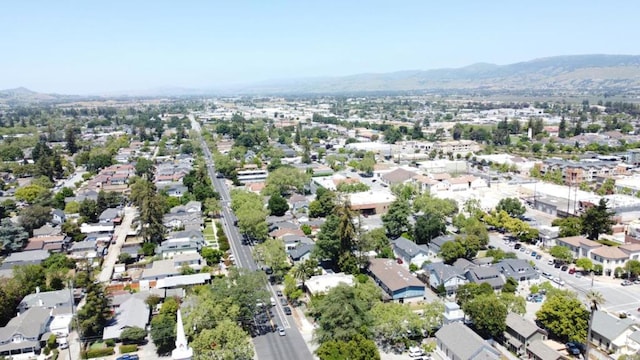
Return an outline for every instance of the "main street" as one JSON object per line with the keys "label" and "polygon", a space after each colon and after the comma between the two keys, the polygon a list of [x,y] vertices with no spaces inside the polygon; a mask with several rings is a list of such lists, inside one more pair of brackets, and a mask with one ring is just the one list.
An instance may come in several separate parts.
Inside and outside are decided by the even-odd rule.
{"label": "main street", "polygon": [[[277,300],[273,317],[275,324],[285,328],[286,336],[280,336],[277,331],[254,337],[253,341],[257,356],[259,360],[302,360],[314,358],[308,348],[299,330],[295,325],[295,321],[291,315],[285,315],[282,306]],[[221,214],[221,222],[228,239],[237,266],[254,271],[260,269],[253,258],[251,246],[243,244],[242,237],[233,222],[237,219],[230,208],[231,200],[230,193],[224,178],[217,178],[211,152],[201,137],[201,146],[206,159],[208,172],[215,190],[220,194]],[[200,134],[201,128],[193,115],[189,113],[192,128]],[[273,298],[277,298],[276,293],[272,285],[266,284],[267,289]]]}

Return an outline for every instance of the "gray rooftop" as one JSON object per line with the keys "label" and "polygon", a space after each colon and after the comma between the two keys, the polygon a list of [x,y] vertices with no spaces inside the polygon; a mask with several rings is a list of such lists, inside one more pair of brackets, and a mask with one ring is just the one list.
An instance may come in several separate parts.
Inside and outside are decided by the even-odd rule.
{"label": "gray rooftop", "polygon": [[530,352],[542,360],[553,360],[564,359],[564,357],[558,352],[547,345],[540,339],[536,339],[530,343],[527,347],[527,351]]}
{"label": "gray rooftop", "polygon": [[537,332],[543,332],[543,330],[541,329],[532,322],[527,320],[523,317],[514,313],[508,313],[506,320],[507,327],[512,329],[513,331],[527,339],[531,336]]}
{"label": "gray rooftop", "polygon": [[55,291],[40,292],[39,290],[35,293],[25,296],[19,304],[19,308],[23,311],[27,309],[27,308],[36,307],[52,308],[57,306],[66,305],[70,305],[72,301],[71,294],[68,289],[63,289]]}
{"label": "gray rooftop", "polygon": [[[0,346],[0,351],[5,351],[13,349],[20,349],[32,346],[39,348],[39,343],[41,332],[50,318],[51,309],[35,307],[28,310],[22,314],[11,319],[6,326],[0,329],[0,343],[5,343]],[[18,334],[22,335],[25,341],[17,343],[12,342],[12,338]]]}
{"label": "gray rooftop", "polygon": [[495,359],[500,359],[500,353],[494,349],[478,335],[466,326],[460,323],[452,323],[443,326],[437,331],[435,335],[438,341],[444,345],[450,351],[454,353],[455,358],[465,360],[482,358]]}
{"label": "gray rooftop", "polygon": [[412,241],[402,236],[393,241],[394,250],[402,257],[411,259],[420,254],[427,255],[428,253],[428,247],[425,245],[419,245]]}
{"label": "gray rooftop", "polygon": [[315,247],[315,244],[311,244],[301,243],[294,248],[288,251],[291,258],[295,261],[299,260],[300,259],[307,254],[311,252],[312,252]]}
{"label": "gray rooftop", "polygon": [[12,253],[4,260],[3,265],[7,264],[11,264],[23,262],[27,262],[38,263],[48,258],[50,253],[46,250],[30,250],[32,251],[16,252]]}
{"label": "gray rooftop", "polygon": [[592,331],[611,341],[615,339],[631,326],[634,325],[634,320],[630,318],[626,318],[622,319],[602,311],[595,311],[593,316]]}
{"label": "gray rooftop", "polygon": [[492,267],[478,267],[467,270],[466,274],[466,278],[471,282],[478,283],[487,283],[495,289],[500,288],[506,283],[503,277],[498,271],[498,270]]}
{"label": "gray rooftop", "polygon": [[131,295],[131,297],[125,301],[119,306],[111,323],[104,328],[103,339],[118,339],[124,329],[132,327],[137,327],[145,329],[148,321],[149,320],[150,310],[144,299]]}

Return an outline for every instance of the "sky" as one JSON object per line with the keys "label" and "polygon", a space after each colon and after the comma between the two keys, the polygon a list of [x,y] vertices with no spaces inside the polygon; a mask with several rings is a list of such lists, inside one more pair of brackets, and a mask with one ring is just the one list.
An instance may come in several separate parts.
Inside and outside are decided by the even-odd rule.
{"label": "sky", "polygon": [[188,1],[118,1],[49,1],[9,0],[3,3],[0,13],[0,89],[23,87],[40,92],[68,94],[102,94],[176,87],[206,89],[214,89],[273,80],[460,67],[480,62],[506,64],[551,56],[581,54],[640,54],[640,29],[636,18],[640,11],[640,0],[611,2],[584,0],[455,1],[327,0]]}

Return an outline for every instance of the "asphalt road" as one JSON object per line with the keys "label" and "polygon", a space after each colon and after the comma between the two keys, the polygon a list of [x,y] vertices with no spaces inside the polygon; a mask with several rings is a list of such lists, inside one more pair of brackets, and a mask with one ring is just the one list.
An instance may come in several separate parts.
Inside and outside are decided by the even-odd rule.
{"label": "asphalt road", "polygon": [[[308,348],[291,315],[285,315],[281,305],[278,300],[276,305],[273,309],[273,321],[276,325],[285,328],[285,335],[281,336],[277,331],[254,337],[253,340],[258,360],[297,360],[314,359]],[[253,258],[251,245],[243,245],[242,238],[237,228],[233,225],[236,218],[230,207],[231,202],[230,193],[224,178],[217,178],[212,156],[205,142],[201,139],[202,148],[206,159],[208,171],[214,188],[221,196],[221,222],[230,244],[231,250],[235,258],[236,266],[254,271],[261,269]],[[193,115],[188,115],[193,129],[200,133],[201,127]],[[267,288],[272,297],[277,298],[275,289],[268,283]]]}
{"label": "asphalt road", "polygon": [[[551,283],[562,288],[576,291],[581,299],[586,303],[585,294],[592,290],[596,291],[602,294],[605,300],[601,308],[612,313],[628,312],[636,319],[640,319],[640,312],[637,311],[640,306],[640,285],[621,286],[622,280],[603,276],[592,277],[588,275],[584,276],[576,277],[576,274],[570,274],[547,263],[552,257],[547,253],[541,253],[542,258],[537,260],[530,255],[510,248],[502,239],[502,237],[496,234],[490,234],[490,241],[491,244],[505,251],[509,251],[516,252],[519,258],[534,261],[535,265],[543,272],[547,272],[565,282],[564,286],[559,286],[550,280]],[[540,249],[533,246],[528,246],[529,249],[536,251],[540,254]]]}

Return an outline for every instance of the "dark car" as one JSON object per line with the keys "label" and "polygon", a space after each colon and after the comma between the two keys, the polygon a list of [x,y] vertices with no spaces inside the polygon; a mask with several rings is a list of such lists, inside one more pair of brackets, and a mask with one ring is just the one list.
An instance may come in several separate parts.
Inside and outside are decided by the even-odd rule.
{"label": "dark car", "polygon": [[557,261],[554,265],[554,268],[561,268],[562,264],[558,262]]}
{"label": "dark car", "polygon": [[291,315],[292,313],[291,308],[287,306],[283,307],[283,310],[286,315]]}
{"label": "dark car", "polygon": [[285,306],[288,305],[287,299],[283,297],[281,298],[280,299],[281,305]]}
{"label": "dark car", "polygon": [[569,342],[565,344],[567,352],[571,355],[578,356],[576,355],[580,355],[580,349],[571,342]]}
{"label": "dark car", "polygon": [[563,265],[561,268],[561,271],[565,271],[569,268],[568,267],[567,265]]}

